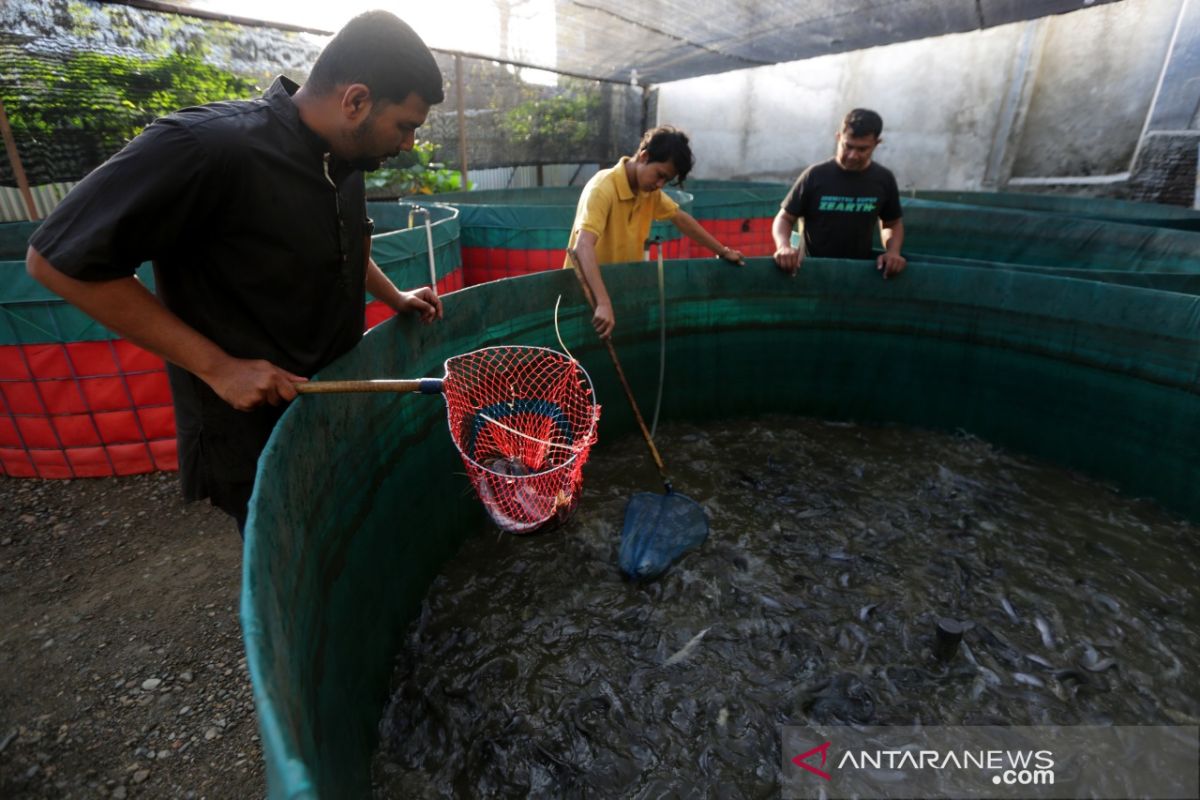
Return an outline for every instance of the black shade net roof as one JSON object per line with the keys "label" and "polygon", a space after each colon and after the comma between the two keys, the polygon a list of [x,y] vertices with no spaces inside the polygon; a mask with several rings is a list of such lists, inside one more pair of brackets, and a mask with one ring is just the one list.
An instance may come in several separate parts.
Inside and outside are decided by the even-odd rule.
{"label": "black shade net roof", "polygon": [[[553,0],[531,12],[532,0],[444,0],[438,4],[447,23],[442,31],[420,31],[434,48],[452,51],[455,26],[483,10],[505,7],[518,20],[519,12],[552,15],[557,57],[526,61],[529,65],[575,76],[652,84],[878,46],[903,41],[976,30],[1071,11],[1119,0]],[[303,24],[302,11],[278,11],[281,6],[231,0],[121,0],[125,4],[161,10],[170,6],[282,24]],[[514,55],[501,51],[505,36],[496,35],[494,51],[472,49],[473,54],[502,60]],[[382,0],[377,5],[405,17],[405,5]]]}
{"label": "black shade net roof", "polygon": [[658,83],[872,47],[890,43],[982,29],[1028,19],[1076,10],[1096,3],[1069,0],[723,0],[565,0],[559,3],[559,68],[590,72],[594,77],[627,78],[635,69],[640,82]]}

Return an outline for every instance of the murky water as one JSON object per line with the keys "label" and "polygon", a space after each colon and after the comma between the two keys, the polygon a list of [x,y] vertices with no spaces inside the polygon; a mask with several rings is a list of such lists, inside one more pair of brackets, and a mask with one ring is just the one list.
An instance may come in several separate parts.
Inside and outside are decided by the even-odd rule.
{"label": "murky water", "polygon": [[[642,442],[634,437],[595,453],[585,473],[587,494],[576,518],[563,530],[524,538],[489,534],[473,539],[438,578],[397,662],[395,694],[384,715],[374,772],[380,797],[492,796],[691,797],[771,797],[779,794],[779,726],[822,722],[958,724],[1198,724],[1200,696],[1194,676],[1200,666],[1200,531],[1155,507],[1074,474],[999,450],[975,438],[895,428],[869,428],[774,416],[750,422],[660,429],[658,443],[678,489],[704,504],[713,523],[708,541],[652,583],[624,581],[615,565],[624,504],[632,493],[662,488]],[[938,619],[973,622],[950,660],[936,658]]]}

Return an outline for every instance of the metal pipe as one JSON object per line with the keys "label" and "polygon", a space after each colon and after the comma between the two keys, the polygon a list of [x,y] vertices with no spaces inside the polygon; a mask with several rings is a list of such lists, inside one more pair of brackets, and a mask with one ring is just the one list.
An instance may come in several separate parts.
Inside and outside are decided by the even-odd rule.
{"label": "metal pipe", "polygon": [[438,292],[434,250],[431,222],[431,213],[429,209],[416,205],[412,205],[408,219],[408,228],[414,228],[414,217],[419,214],[424,216],[424,224],[426,235],[431,290],[436,298]]}

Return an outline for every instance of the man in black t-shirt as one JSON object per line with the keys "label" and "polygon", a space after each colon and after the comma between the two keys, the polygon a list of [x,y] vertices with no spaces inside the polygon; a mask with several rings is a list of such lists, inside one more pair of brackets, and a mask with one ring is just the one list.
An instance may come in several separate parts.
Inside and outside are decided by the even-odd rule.
{"label": "man in black t-shirt", "polygon": [[[444,100],[441,72],[428,48],[408,25],[389,13],[376,10],[353,18],[322,50],[303,88],[281,76],[261,98],[189,108],[154,122],[128,146],[81,181],[35,232],[26,259],[30,275],[116,333],[166,360],[175,406],[181,480],[186,500],[209,499],[244,525],[259,455],[295,386],[355,346],[364,329],[366,290],[397,312],[415,313],[427,323],[442,316],[441,304],[429,288],[401,292],[370,258],[371,221],[366,217],[364,171],[379,168],[381,161],[413,146],[415,129],[424,122],[431,105]],[[141,262],[153,261],[158,298],[148,292],[133,274]]]}
{"label": "man in black t-shirt", "polygon": [[[877,113],[865,109],[855,109],[846,114],[837,137],[836,157],[807,168],[799,177],[783,202],[773,222],[772,233],[776,248],[774,258],[779,268],[794,276],[806,254],[818,257],[872,259],[872,232],[877,219],[885,252],[876,258],[876,266],[885,279],[904,270],[907,261],[901,254],[904,232],[897,183],[891,171],[871,160],[874,149],[881,142],[882,121]],[[792,247],[791,236],[798,220],[802,220],[803,248]]]}

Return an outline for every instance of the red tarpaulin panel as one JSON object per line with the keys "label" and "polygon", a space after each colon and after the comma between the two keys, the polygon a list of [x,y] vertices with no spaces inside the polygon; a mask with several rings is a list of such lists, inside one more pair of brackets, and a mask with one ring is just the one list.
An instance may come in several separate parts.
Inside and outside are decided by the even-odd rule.
{"label": "red tarpaulin panel", "polygon": [[[36,468],[38,477],[56,479],[75,477],[78,473],[73,471],[67,460],[65,453],[61,450],[46,450],[30,449],[30,455]],[[99,475],[112,474],[110,470],[108,473],[96,473]]]}
{"label": "red tarpaulin panel", "polygon": [[124,340],[115,340],[112,344],[115,350],[118,362],[123,372],[127,373],[162,371],[166,368],[162,359]]}
{"label": "red tarpaulin panel", "polygon": [[63,478],[108,476],[177,468],[173,407],[163,361],[125,341],[111,341],[33,344],[0,346],[0,474],[15,477]]}
{"label": "red tarpaulin panel", "polygon": [[28,380],[30,376],[25,360],[20,348],[13,346],[0,346],[0,381],[17,380]]}
{"label": "red tarpaulin panel", "polygon": [[138,408],[137,413],[142,429],[147,440],[170,439],[174,444],[175,431],[173,407],[169,406],[150,408]]}
{"label": "red tarpaulin panel", "polygon": [[[76,477],[108,477],[114,475],[114,470],[107,455],[102,447],[94,447],[90,448],[72,448],[65,451],[66,456]],[[57,477],[50,475],[42,474],[40,478]]]}
{"label": "red tarpaulin panel", "polygon": [[95,417],[102,441],[111,444],[119,444],[144,441],[144,437],[140,429],[136,413],[132,410],[97,413]]}
{"label": "red tarpaulin panel", "polygon": [[71,415],[57,416],[52,418],[56,430],[63,446],[68,448],[75,447],[89,447],[101,445],[100,436],[95,423],[90,415],[84,414],[73,414]]}
{"label": "red tarpaulin panel", "polygon": [[73,342],[65,345],[77,376],[112,376],[118,374],[119,370],[112,345],[109,341],[98,341],[94,342]]}
{"label": "red tarpaulin panel", "polygon": [[23,446],[18,434],[15,422],[10,416],[0,416],[0,448],[10,448]]}
{"label": "red tarpaulin panel", "polygon": [[168,380],[165,371],[128,375],[126,381],[135,406],[141,407],[145,406],[172,405],[172,399]]}
{"label": "red tarpaulin panel", "polygon": [[36,469],[28,452],[24,449],[0,447],[0,469],[7,475],[11,477],[38,477]]}
{"label": "red tarpaulin panel", "polygon": [[9,413],[13,415],[34,415],[43,416],[46,410],[32,383],[25,381],[14,381],[12,382],[0,382],[0,392],[4,397]]}
{"label": "red tarpaulin panel", "polygon": [[177,445],[176,440],[172,439],[151,441],[149,446],[157,470],[178,470]]}
{"label": "red tarpaulin panel", "polygon": [[139,474],[154,471],[155,467],[148,446],[144,443],[130,444],[110,445],[106,448],[114,465],[117,475],[124,475]]}
{"label": "red tarpaulin panel", "polygon": [[41,416],[18,416],[15,421],[20,435],[26,447],[33,449],[56,449],[60,447],[60,443],[49,419]]}
{"label": "red tarpaulin panel", "polygon": [[[755,256],[772,256],[775,250],[771,232],[772,218],[746,218],[742,219],[719,219],[699,220],[700,224],[724,245],[739,250],[748,257]],[[705,247],[690,240],[686,240],[688,255],[682,256],[695,258],[712,257],[713,253]],[[669,245],[664,252],[670,253]]]}
{"label": "red tarpaulin panel", "polygon": [[[172,399],[163,360],[124,340],[0,346],[0,476],[61,478],[121,475],[178,468]],[[367,307],[368,328],[392,316],[391,310],[376,300]],[[440,293],[462,288],[465,280],[460,269],[439,281]]]}
{"label": "red tarpaulin panel", "polygon": [[130,408],[131,398],[123,382],[111,378],[89,378],[80,380],[89,407],[93,412],[118,410]]}
{"label": "red tarpaulin panel", "polygon": [[77,382],[73,380],[51,380],[37,382],[36,389],[41,395],[47,409],[53,414],[78,414],[87,413],[89,409]]}
{"label": "red tarpaulin panel", "polygon": [[45,345],[23,345],[22,347],[30,369],[33,375],[39,378],[73,378],[72,368],[65,349],[62,344],[47,344]]}

